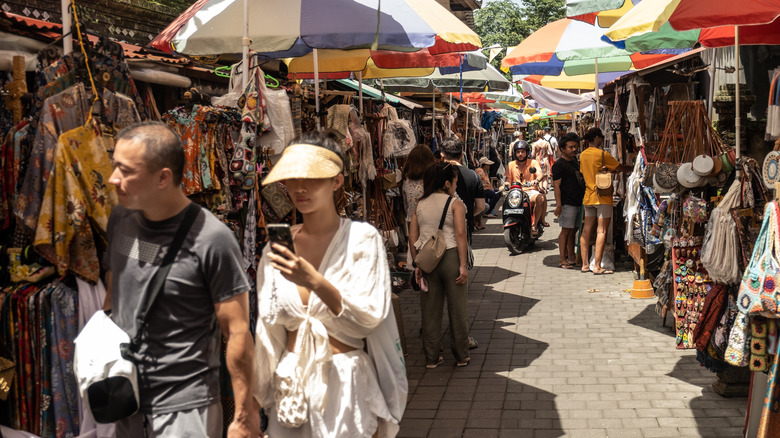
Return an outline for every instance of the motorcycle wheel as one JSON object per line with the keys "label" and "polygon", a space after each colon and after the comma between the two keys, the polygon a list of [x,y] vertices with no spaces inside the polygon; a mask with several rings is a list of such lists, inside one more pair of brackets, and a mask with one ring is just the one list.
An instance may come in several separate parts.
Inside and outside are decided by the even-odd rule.
{"label": "motorcycle wheel", "polygon": [[522,236],[519,227],[514,226],[509,228],[504,229],[504,237],[505,243],[507,247],[512,255],[517,255],[523,252],[527,245],[526,239]]}

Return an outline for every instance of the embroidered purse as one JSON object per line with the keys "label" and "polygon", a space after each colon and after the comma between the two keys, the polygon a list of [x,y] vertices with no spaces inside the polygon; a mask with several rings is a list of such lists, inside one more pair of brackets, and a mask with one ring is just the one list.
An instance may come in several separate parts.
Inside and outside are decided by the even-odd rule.
{"label": "embroidered purse", "polygon": [[303,346],[303,340],[310,335],[311,325],[309,319],[310,305],[307,312],[307,319],[302,330],[298,332],[295,344],[295,352],[288,352],[279,363],[274,374],[274,384],[276,388],[274,395],[277,419],[280,424],[289,428],[297,428],[308,422],[308,404],[305,392],[305,385],[303,373],[303,361],[306,355],[301,350]]}
{"label": "embroidered purse", "polygon": [[274,183],[264,186],[261,192],[262,196],[271,208],[280,221],[286,217],[293,210],[293,205],[288,196],[282,183]]}

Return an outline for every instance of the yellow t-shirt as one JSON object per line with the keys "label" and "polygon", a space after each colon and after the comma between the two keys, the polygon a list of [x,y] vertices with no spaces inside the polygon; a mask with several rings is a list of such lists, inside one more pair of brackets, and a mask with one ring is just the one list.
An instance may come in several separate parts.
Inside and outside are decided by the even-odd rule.
{"label": "yellow t-shirt", "polygon": [[[595,176],[600,170],[602,166],[602,149],[593,147],[589,147],[580,154],[580,170],[583,175],[586,185],[585,196],[584,194],[583,205],[612,205],[612,196],[598,196],[595,185]],[[603,164],[607,169],[611,170],[615,169],[621,164],[607,152],[603,153]]]}

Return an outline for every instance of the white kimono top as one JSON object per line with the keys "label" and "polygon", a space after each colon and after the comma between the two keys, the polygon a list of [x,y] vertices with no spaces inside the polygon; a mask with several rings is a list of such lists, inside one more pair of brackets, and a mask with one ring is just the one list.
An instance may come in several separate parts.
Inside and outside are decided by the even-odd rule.
{"label": "white kimono top", "polygon": [[[344,219],[326,251],[318,271],[341,292],[343,310],[337,315],[331,312],[318,296],[312,292],[307,308],[303,306],[296,285],[284,278],[280,272],[272,267],[267,254],[271,248],[266,245],[258,270],[259,317],[256,332],[255,379],[254,394],[261,406],[274,406],[274,373],[287,346],[287,331],[297,331],[302,343],[298,351],[303,358],[303,380],[310,410],[317,409],[327,415],[328,411],[323,405],[332,358],[328,335],[353,348],[362,350],[364,338],[386,403],[392,418],[380,423],[380,436],[395,436],[405,405],[408,388],[398,332],[392,309],[390,276],[384,244],[378,231],[370,224]],[[311,424],[315,436],[326,436],[317,432],[317,424]]]}

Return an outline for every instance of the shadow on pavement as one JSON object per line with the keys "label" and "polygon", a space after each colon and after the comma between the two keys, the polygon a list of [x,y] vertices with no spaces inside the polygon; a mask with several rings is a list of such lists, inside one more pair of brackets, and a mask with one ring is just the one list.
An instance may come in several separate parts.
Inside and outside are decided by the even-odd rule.
{"label": "shadow on pavement", "polygon": [[[643,311],[628,321],[628,323],[664,334],[674,338],[675,334],[673,328],[674,320],[674,316],[670,310],[667,316],[666,327],[662,326],[662,320],[655,310],[655,299],[651,299],[652,303],[647,306]],[[674,348],[673,344],[670,348]]]}
{"label": "shadow on pavement", "polygon": [[549,345],[518,333],[517,321],[526,315],[540,300],[521,296],[521,291],[502,292],[489,285],[507,281],[518,281],[517,277],[520,273],[494,266],[477,268],[471,271],[473,276],[469,290],[469,316],[471,323],[470,335],[480,343],[478,348],[471,350],[471,362],[467,367],[459,368],[454,366],[454,358],[449,349],[450,343],[446,310],[443,322],[443,351],[444,363],[435,369],[426,369],[420,333],[420,314],[418,293],[407,289],[401,295],[407,350],[406,362],[410,388],[407,408],[398,437],[512,436],[516,437],[533,436],[535,430],[549,437],[558,437],[564,435],[555,402],[556,394],[522,383],[522,369],[526,368],[542,355]]}
{"label": "shadow on pavement", "polygon": [[702,391],[702,395],[691,399],[688,403],[696,423],[690,427],[696,427],[701,437],[724,436],[734,437],[742,435],[748,401],[746,397],[725,398],[715,392],[711,384],[719,379],[716,374],[705,370],[698,362],[695,356],[685,356],[680,358],[672,371],[668,375],[688,384],[700,387]]}

